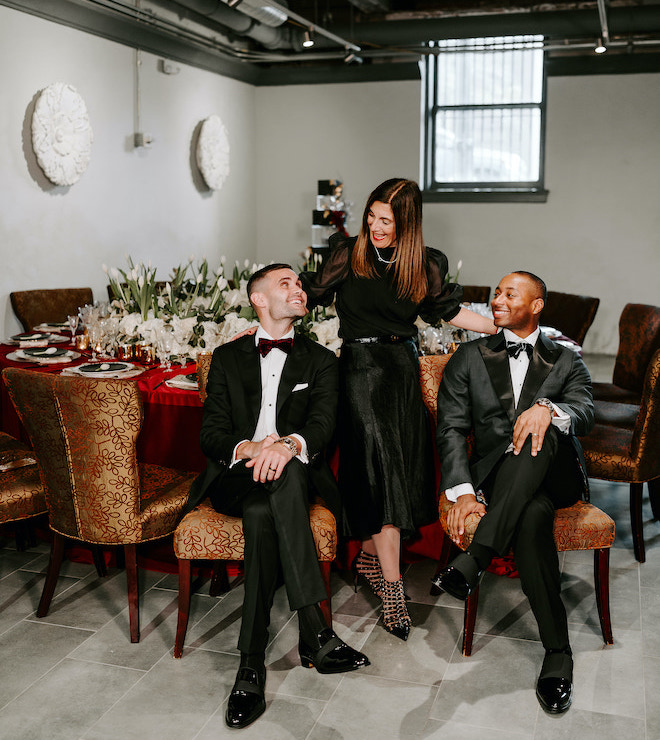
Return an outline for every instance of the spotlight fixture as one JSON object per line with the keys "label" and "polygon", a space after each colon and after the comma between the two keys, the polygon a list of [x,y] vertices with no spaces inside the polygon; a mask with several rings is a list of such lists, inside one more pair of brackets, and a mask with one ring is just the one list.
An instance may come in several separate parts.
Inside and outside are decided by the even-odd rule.
{"label": "spotlight fixture", "polygon": [[309,30],[304,31],[304,38],[302,44],[303,47],[308,48],[312,47],[314,45],[314,41],[311,34]]}
{"label": "spotlight fixture", "polygon": [[594,48],[594,52],[598,54],[601,54],[606,52],[607,51],[607,47],[603,44],[602,38],[599,38],[596,47]]}

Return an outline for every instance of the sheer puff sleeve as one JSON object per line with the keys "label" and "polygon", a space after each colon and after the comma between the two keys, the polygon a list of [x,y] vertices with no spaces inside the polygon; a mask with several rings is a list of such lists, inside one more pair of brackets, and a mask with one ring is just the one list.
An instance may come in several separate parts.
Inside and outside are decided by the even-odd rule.
{"label": "sheer puff sleeve", "polygon": [[461,307],[461,302],[463,294],[463,287],[457,284],[445,282],[448,270],[448,260],[444,253],[432,248],[427,247],[427,267],[428,289],[427,295],[420,305],[419,310],[419,316],[428,323],[436,324],[442,319],[449,322],[457,315]]}
{"label": "sheer puff sleeve", "polygon": [[306,306],[310,309],[318,305],[329,306],[334,299],[336,290],[345,280],[349,274],[351,253],[355,238],[346,238],[338,233],[332,235],[329,240],[329,254],[325,258],[317,272],[304,271],[299,275],[308,299]]}

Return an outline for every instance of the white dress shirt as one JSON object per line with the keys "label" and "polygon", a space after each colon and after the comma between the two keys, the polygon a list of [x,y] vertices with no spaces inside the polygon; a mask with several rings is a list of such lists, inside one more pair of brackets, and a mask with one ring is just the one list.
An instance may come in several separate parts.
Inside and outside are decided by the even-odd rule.
{"label": "white dress shirt", "polygon": [[[260,357],[262,394],[260,412],[255,431],[251,441],[261,441],[271,434],[281,436],[276,427],[277,396],[282,372],[287,358],[287,353],[278,348],[274,348],[264,357]],[[308,462],[306,441],[301,435],[293,433],[287,436],[295,437],[301,444],[301,450],[297,457],[303,464]],[[257,347],[260,338],[273,339],[260,325],[254,336]],[[231,466],[237,462],[236,454],[239,445],[248,440],[243,440],[234,448]],[[294,329],[293,328],[281,338],[294,338]]]}
{"label": "white dress shirt", "polygon": [[[517,406],[528,369],[530,358],[526,351],[521,351],[517,358],[509,355],[509,366],[514,397],[514,405]],[[567,434],[570,429],[570,416],[553,403],[554,413],[551,423],[562,433]],[[506,342],[521,343],[528,343],[533,347],[537,342],[540,332],[540,327],[523,339],[510,330],[505,328],[503,332]],[[460,495],[475,494],[472,482],[466,482],[445,490],[445,495],[449,501],[455,502]],[[505,454],[513,451],[513,442],[507,449]]]}

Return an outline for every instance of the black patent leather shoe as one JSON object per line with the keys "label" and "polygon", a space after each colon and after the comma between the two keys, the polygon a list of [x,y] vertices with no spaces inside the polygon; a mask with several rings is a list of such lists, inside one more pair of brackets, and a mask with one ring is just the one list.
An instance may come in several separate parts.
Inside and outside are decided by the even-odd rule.
{"label": "black patent leather shoe", "polygon": [[438,589],[444,591],[455,598],[463,601],[468,598],[478,585],[482,574],[481,571],[477,573],[475,584],[470,584],[462,572],[455,567],[450,565],[439,572],[432,580],[433,586]]}
{"label": "black patent leather shoe", "polygon": [[228,727],[237,729],[245,727],[255,721],[267,709],[264,695],[265,679],[265,670],[258,670],[248,667],[239,667],[235,683],[229,697],[225,718],[226,723]]}
{"label": "black patent leather shoe", "polygon": [[537,683],[536,694],[538,700],[542,708],[547,712],[551,714],[560,714],[566,711],[570,707],[572,699],[572,680],[567,678],[549,678],[539,678]]}
{"label": "black patent leather shoe", "polygon": [[537,684],[536,695],[541,707],[550,714],[560,714],[564,712],[570,707],[572,699],[572,681],[573,661],[570,647],[562,650],[547,650]]}
{"label": "black patent leather shoe", "polygon": [[315,668],[320,674],[329,674],[353,671],[370,664],[368,658],[362,653],[353,649],[341,640],[332,629],[326,628],[317,635],[317,646],[310,646],[306,644],[301,636],[299,643],[299,652],[302,666],[308,668]]}

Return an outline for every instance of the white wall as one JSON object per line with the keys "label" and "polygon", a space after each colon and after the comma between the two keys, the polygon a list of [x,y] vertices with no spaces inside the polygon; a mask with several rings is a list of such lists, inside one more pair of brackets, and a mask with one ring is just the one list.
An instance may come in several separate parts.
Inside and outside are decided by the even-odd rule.
{"label": "white wall", "polygon": [[[542,275],[551,289],[601,297],[601,306],[584,346],[588,351],[615,354],[618,345],[617,324],[622,307],[629,302],[660,304],[660,209],[657,204],[660,169],[658,126],[660,119],[660,74],[557,78],[549,79],[546,166],[546,185],[551,193],[546,204],[426,204],[424,211],[425,242],[447,252],[452,270],[462,258],[461,282],[495,286],[502,274],[513,269],[528,269]],[[308,243],[316,180],[339,176],[345,183],[345,195],[356,202],[350,232],[356,234],[366,196],[380,181],[393,176],[419,177],[419,82],[398,82],[271,88],[257,90],[258,192],[258,258],[291,258]]]}
{"label": "white wall", "polygon": [[[129,48],[0,6],[0,168],[3,196],[0,200],[0,336],[5,337],[19,328],[9,302],[10,291],[33,288],[91,286],[97,299],[105,299],[107,280],[100,265],[125,267],[125,253],[158,266],[158,278],[167,279],[170,269],[192,255],[207,256],[214,267],[223,253],[231,260],[255,255],[255,90],[251,86],[184,65],[177,76],[167,76],[158,71],[158,57],[143,53],[141,71],[141,128],[156,139],[150,150],[132,148],[135,110],[135,52]],[[55,187],[46,180],[33,155],[29,139],[30,119],[36,93],[54,81],[74,85],[86,102],[94,134],[91,162],[82,178],[71,187]],[[220,115],[227,127],[231,150],[231,173],[220,192],[206,189],[191,161],[191,142],[200,121],[214,113]]]}

